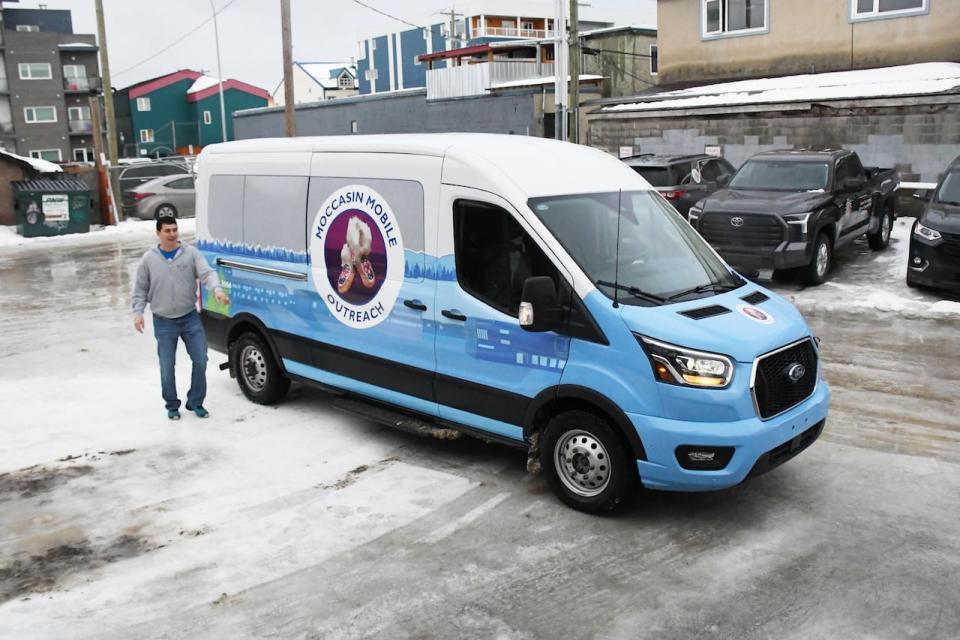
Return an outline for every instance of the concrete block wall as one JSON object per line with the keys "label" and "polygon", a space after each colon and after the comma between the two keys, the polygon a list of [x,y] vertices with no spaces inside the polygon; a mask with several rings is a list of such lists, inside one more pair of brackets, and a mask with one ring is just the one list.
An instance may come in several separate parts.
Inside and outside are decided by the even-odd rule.
{"label": "concrete block wall", "polygon": [[682,154],[687,153],[702,153],[706,145],[722,145],[725,157],[737,167],[754,154],[765,150],[810,147],[856,149],[867,166],[897,167],[905,180],[936,181],[949,161],[960,155],[960,95],[955,103],[914,103],[907,99],[902,106],[865,106],[857,107],[817,105],[801,111],[774,111],[755,113],[704,113],[696,115],[648,117],[616,117],[596,112],[588,116],[588,144],[616,154],[620,146],[632,146],[634,153]]}

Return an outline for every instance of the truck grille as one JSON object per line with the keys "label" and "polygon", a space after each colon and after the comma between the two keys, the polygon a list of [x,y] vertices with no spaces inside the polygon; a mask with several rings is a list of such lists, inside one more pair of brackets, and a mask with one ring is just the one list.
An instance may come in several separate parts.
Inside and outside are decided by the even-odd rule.
{"label": "truck grille", "polygon": [[960,263],[960,235],[956,234],[951,234],[940,232],[943,239],[942,252],[949,260],[954,260]]}
{"label": "truck grille", "polygon": [[[763,420],[777,415],[800,403],[812,394],[816,386],[818,375],[818,360],[816,350],[811,339],[809,338],[788,347],[760,357],[755,364],[756,372],[753,391],[758,413]],[[790,371],[796,365],[803,367],[804,373],[795,380],[791,378]],[[795,376],[798,371],[794,369]]]}
{"label": "truck grille", "polygon": [[[741,249],[760,249],[773,250],[783,241],[784,231],[783,226],[776,217],[768,215],[725,213],[710,213],[702,216],[699,230],[702,235],[712,246],[734,250]],[[743,222],[741,226],[735,226],[730,222],[734,218],[740,218]]]}

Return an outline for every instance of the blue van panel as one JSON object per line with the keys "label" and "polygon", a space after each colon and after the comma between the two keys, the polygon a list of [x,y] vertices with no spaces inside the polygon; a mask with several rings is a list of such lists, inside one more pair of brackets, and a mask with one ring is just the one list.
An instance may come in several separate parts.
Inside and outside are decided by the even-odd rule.
{"label": "blue van panel", "polygon": [[[724,489],[740,483],[746,478],[761,455],[790,440],[826,418],[830,394],[827,385],[821,380],[813,396],[782,415],[768,421],[762,421],[757,417],[731,422],[694,423],[636,414],[628,414],[643,441],[648,460],[637,462],[642,483],[646,488],[677,491],[700,491]],[[675,449],[680,445],[729,446],[735,447],[735,453],[725,469],[718,471],[694,471],[681,468],[675,457]]]}

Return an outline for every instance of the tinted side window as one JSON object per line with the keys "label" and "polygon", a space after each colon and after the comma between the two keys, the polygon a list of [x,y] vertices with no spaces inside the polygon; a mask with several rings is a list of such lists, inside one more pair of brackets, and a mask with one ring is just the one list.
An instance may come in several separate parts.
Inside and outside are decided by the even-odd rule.
{"label": "tinted side window", "polygon": [[854,155],[848,156],[848,173],[850,177],[861,179],[865,177],[863,167],[858,156]]}
{"label": "tinted side window", "polygon": [[125,170],[122,175],[122,179],[135,178],[141,178],[155,175],[152,171],[152,167],[132,167]]}
{"label": "tinted side window", "polygon": [[306,252],[306,209],[308,178],[304,176],[246,176],[243,192],[243,211],[242,218],[244,243],[251,245],[265,247],[278,247],[300,252]]}
{"label": "tinted side window", "polygon": [[845,157],[837,162],[835,169],[834,180],[835,188],[842,189],[844,181],[848,176],[848,164]]}
{"label": "tinted side window", "polygon": [[458,200],[454,205],[453,215],[456,269],[459,284],[467,292],[505,314],[517,317],[524,282],[528,277],[545,275],[551,277],[556,285],[561,282],[558,272],[546,256],[509,213],[497,206],[477,201]]}
{"label": "tinted side window", "polygon": [[166,164],[163,164],[152,167],[152,174],[147,174],[159,177],[162,176],[175,175],[187,173],[186,169],[175,165]]}
{"label": "tinted side window", "polygon": [[718,161],[712,160],[703,162],[700,169],[702,180],[704,182],[715,182],[723,173],[722,168]]}
{"label": "tinted side window", "polygon": [[635,171],[641,175],[650,185],[655,187],[662,186],[670,186],[674,185],[674,177],[671,171],[666,167],[644,166],[640,167],[634,167]]}
{"label": "tinted side window", "polygon": [[243,243],[244,176],[215,175],[210,177],[208,203],[208,226],[211,236],[217,241],[237,243]]}
{"label": "tinted side window", "polygon": [[183,178],[169,181],[166,186],[173,189],[181,189],[188,190],[194,188],[194,182],[192,178]]}

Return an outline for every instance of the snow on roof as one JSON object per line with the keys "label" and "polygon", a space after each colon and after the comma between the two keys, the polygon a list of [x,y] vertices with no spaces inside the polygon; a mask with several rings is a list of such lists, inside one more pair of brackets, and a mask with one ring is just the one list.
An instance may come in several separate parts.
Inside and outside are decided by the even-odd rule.
{"label": "snow on roof", "polygon": [[344,62],[301,62],[295,63],[299,66],[320,85],[327,89],[334,89],[338,88],[338,78],[342,69],[347,69],[354,78],[356,78],[356,71],[350,61]]}
{"label": "snow on roof", "polygon": [[642,101],[611,105],[600,109],[605,112],[675,109],[735,105],[793,102],[820,100],[885,97],[942,93],[960,87],[960,64],[940,62],[862,70],[800,75],[721,83],[645,96]]}
{"label": "snow on roof", "polygon": [[58,165],[52,162],[40,159],[22,156],[0,149],[0,155],[8,157],[12,159],[32,166],[35,170],[41,173],[48,173],[61,172],[62,168]]}
{"label": "snow on roof", "polygon": [[[490,87],[492,89],[506,89],[533,86],[552,85],[555,81],[555,77],[551,75],[545,77],[528,79],[511,81],[497,84]],[[604,79],[602,75],[582,74],[578,76],[581,82],[596,81]]]}
{"label": "snow on roof", "polygon": [[189,94],[198,92],[216,85],[220,82],[220,80],[211,76],[206,75],[202,75],[196,79],[186,92]]}

